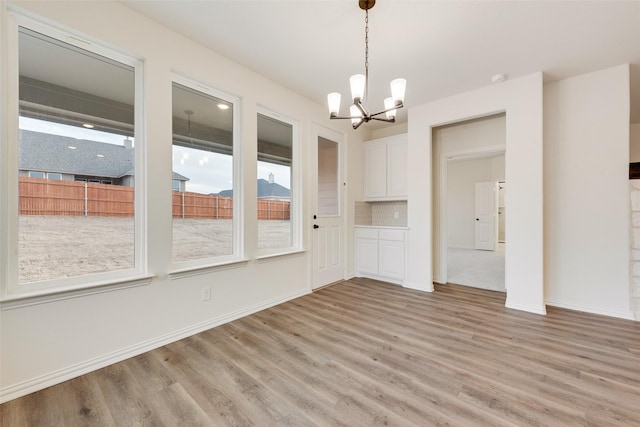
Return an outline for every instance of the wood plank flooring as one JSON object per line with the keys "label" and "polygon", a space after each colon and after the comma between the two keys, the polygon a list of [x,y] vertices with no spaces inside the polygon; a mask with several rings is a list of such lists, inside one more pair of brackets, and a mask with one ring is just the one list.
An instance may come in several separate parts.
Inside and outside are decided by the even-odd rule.
{"label": "wood plank flooring", "polygon": [[547,317],[504,309],[504,294],[454,285],[437,285],[434,293],[424,293],[368,279],[353,279],[230,323],[0,406],[0,426],[130,426],[137,425],[172,426],[374,426],[378,425],[413,426],[450,425],[461,426],[640,426],[640,323],[548,307]]}

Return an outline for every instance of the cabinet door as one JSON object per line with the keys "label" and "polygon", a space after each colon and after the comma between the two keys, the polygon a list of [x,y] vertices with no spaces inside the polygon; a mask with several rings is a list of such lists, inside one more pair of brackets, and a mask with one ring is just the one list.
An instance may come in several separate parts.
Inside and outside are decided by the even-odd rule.
{"label": "cabinet door", "polygon": [[407,142],[406,141],[394,142],[389,143],[387,149],[387,196],[395,198],[398,197],[407,197]]}
{"label": "cabinet door", "polygon": [[356,272],[363,274],[378,275],[378,239],[360,238],[356,238]]}
{"label": "cabinet door", "polygon": [[404,241],[379,240],[379,268],[378,275],[384,277],[396,279],[400,280],[404,280],[405,272],[405,249]]}
{"label": "cabinet door", "polygon": [[364,194],[365,198],[382,198],[386,197],[387,193],[386,187],[387,183],[387,161],[386,144],[382,143],[365,144],[364,153]]}

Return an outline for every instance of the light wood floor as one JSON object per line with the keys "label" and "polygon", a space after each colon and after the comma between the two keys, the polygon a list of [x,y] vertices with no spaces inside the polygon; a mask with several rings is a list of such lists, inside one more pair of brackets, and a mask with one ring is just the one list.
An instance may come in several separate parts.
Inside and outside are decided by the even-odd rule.
{"label": "light wood floor", "polygon": [[434,293],[423,293],[371,280],[354,279],[216,328],[78,378],[2,405],[1,426],[165,425],[169,426],[284,425],[306,426],[443,425],[471,426],[538,425],[640,426],[640,323],[549,307],[546,317],[504,309],[504,294],[454,285],[437,286]]}

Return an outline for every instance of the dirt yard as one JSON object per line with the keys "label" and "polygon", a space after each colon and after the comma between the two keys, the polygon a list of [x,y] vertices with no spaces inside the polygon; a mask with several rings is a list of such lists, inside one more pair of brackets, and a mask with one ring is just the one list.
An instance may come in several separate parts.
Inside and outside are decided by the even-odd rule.
{"label": "dirt yard", "polygon": [[[132,218],[51,216],[20,216],[19,235],[19,279],[21,283],[132,268],[134,261],[134,226]],[[231,220],[185,219],[174,219],[173,242],[173,258],[175,262],[223,255],[232,253],[232,239]],[[291,237],[289,221],[260,221],[258,226],[260,247],[264,248],[289,246]]]}

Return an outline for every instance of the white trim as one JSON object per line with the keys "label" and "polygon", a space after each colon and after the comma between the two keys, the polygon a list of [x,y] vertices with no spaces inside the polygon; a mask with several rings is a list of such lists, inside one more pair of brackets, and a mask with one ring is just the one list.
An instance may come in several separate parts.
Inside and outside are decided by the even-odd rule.
{"label": "white trim", "polygon": [[[205,95],[223,100],[232,104],[232,176],[233,206],[232,229],[232,254],[218,257],[210,257],[177,262],[172,262],[170,276],[180,277],[179,273],[207,269],[223,265],[239,263],[246,263],[244,257],[244,210],[243,199],[245,194],[242,176],[242,158],[240,122],[241,112],[240,98],[236,96],[212,87],[205,83],[189,77],[172,70],[171,81],[172,88],[174,83],[181,85]],[[195,274],[201,274],[207,271],[203,271]]]}
{"label": "white trim", "polygon": [[355,277],[360,278],[368,278],[374,280],[380,281],[396,285],[399,285],[404,287],[404,281],[401,279],[390,278],[388,277],[358,272],[357,271]]}
{"label": "white trim", "polygon": [[[281,254],[294,253],[302,250],[302,230],[301,226],[302,208],[302,193],[301,189],[302,185],[300,161],[301,161],[299,141],[300,141],[300,128],[299,121],[271,109],[258,104],[257,109],[257,114],[282,122],[291,126],[292,138],[292,153],[290,177],[290,208],[291,234],[291,245],[289,246],[270,249],[257,249],[257,259],[273,256],[278,256]],[[259,247],[259,239],[256,235],[256,241]],[[256,160],[256,171],[257,169],[257,158]]]}
{"label": "white trim", "polygon": [[270,299],[250,307],[204,321],[121,349],[102,356],[91,359],[15,384],[0,389],[0,404],[63,382],[68,380],[141,354],[218,326],[308,294],[309,290],[294,292]]}
{"label": "white trim", "polygon": [[6,186],[8,235],[6,241],[6,283],[0,291],[0,297],[4,301],[15,300],[37,296],[40,304],[48,298],[59,299],[59,294],[63,293],[72,297],[93,292],[93,288],[109,284],[136,283],[141,277],[148,278],[146,252],[147,241],[146,230],[146,147],[144,131],[143,78],[144,73],[142,60],[110,48],[99,42],[91,40],[78,33],[62,29],[54,24],[50,25],[15,12],[9,12],[7,39],[8,52],[7,61],[9,90],[7,92],[8,135],[6,165],[18,165],[19,69],[19,50],[18,43],[20,27],[38,32],[52,38],[131,67],[134,71],[134,109],[135,121],[134,134],[136,141],[135,149],[134,226],[134,268],[123,270],[92,273],[80,276],[62,277],[25,283],[19,283],[18,260],[19,219],[18,206],[18,167],[8,167]]}
{"label": "white trim", "polygon": [[18,294],[4,298],[0,302],[0,309],[3,311],[57,301],[76,298],[118,290],[141,286],[148,285],[155,276],[133,277],[119,281],[88,285],[82,288],[74,289],[52,289],[26,294]]}
{"label": "white trim", "polygon": [[244,259],[233,260],[216,263],[196,265],[180,269],[171,270],[168,274],[169,278],[172,280],[198,275],[206,274],[211,272],[231,269],[245,266],[250,260]]}
{"label": "white trim", "polygon": [[568,303],[555,300],[551,299],[552,300],[547,299],[545,303],[550,306],[572,310],[594,314],[595,314],[635,321],[635,317],[632,311],[624,311],[604,309],[600,307],[591,306],[589,305]]}
{"label": "white trim", "polygon": [[406,281],[405,281],[403,285],[404,288],[416,290],[426,292],[434,292],[434,288],[433,283],[429,283],[425,285],[424,284],[410,283]]}
{"label": "white trim", "polygon": [[526,305],[518,304],[513,304],[508,301],[508,293],[507,296],[507,300],[504,307],[511,309],[528,312],[535,314],[542,315],[546,315],[546,309],[545,305],[539,306]]}
{"label": "white trim", "polygon": [[295,249],[293,250],[274,253],[257,257],[256,259],[257,263],[268,262],[277,258],[291,257],[305,254],[307,251],[303,249]]}
{"label": "white trim", "polygon": [[468,160],[485,156],[485,155],[505,153],[507,148],[503,145],[494,145],[447,152],[440,147],[440,170],[439,179],[440,183],[439,188],[439,211],[437,240],[438,260],[437,276],[432,279],[437,283],[442,284],[447,283],[448,279],[448,266],[447,239],[442,237],[447,235],[448,225],[447,186],[448,182],[448,163],[450,160],[463,159]]}

